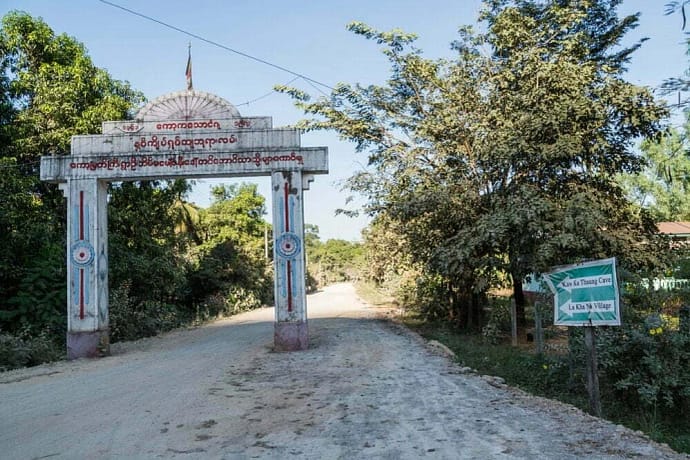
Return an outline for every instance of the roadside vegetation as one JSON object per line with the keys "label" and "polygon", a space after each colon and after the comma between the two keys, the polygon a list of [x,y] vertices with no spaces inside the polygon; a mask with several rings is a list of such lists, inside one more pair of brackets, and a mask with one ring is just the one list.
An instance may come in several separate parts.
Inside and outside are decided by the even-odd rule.
{"label": "roadside vegetation", "polygon": [[324,242],[320,239],[318,226],[306,224],[305,235],[305,240],[307,264],[307,292],[313,292],[326,285],[341,282],[356,282],[359,278],[359,274],[363,271],[364,257],[363,247],[360,243],[337,239],[329,239]]}
{"label": "roadside vegetation", "polygon": [[[366,158],[367,167],[349,179],[348,188],[364,197],[372,222],[362,236],[366,262],[360,278],[394,299],[404,320],[428,337],[439,340],[455,350],[460,362],[481,372],[504,377],[508,383],[542,395],[562,399],[587,409],[582,330],[546,326],[547,341],[544,353],[537,354],[532,343],[534,300],[523,289],[523,280],[561,265],[615,257],[624,287],[622,327],[597,327],[600,381],[605,416],[643,431],[681,451],[689,452],[690,366],[690,330],[682,315],[690,301],[686,291],[654,292],[645,279],[687,276],[686,244],[673,242],[658,233],[657,223],[665,220],[690,220],[687,127],[669,129],[670,106],[650,89],[627,82],[625,68],[643,42],[630,42],[626,35],[640,19],[635,15],[618,17],[618,0],[557,1],[485,0],[478,27],[463,27],[451,45],[456,55],[447,59],[428,59],[414,46],[416,35],[399,30],[380,31],[358,21],[349,25],[349,30],[381,47],[390,65],[390,78],[383,84],[340,83],[329,96],[315,98],[295,88],[281,87],[309,117],[300,124],[303,129],[330,130],[351,141]],[[520,345],[511,348],[508,304],[515,301]],[[684,91],[688,87],[686,77],[668,80],[665,91]],[[672,2],[668,12],[680,11],[686,2]]]}
{"label": "roadside vegetation", "polygon": [[[656,441],[666,443],[679,452],[690,453],[690,420],[687,415],[690,408],[690,307],[690,290],[658,291],[628,286],[623,296],[623,324],[619,327],[599,327],[596,332],[602,409],[604,418],[645,433]],[[397,306],[397,319],[427,339],[441,342],[454,352],[459,365],[471,368],[479,374],[502,377],[507,384],[533,394],[572,404],[586,412],[590,410],[586,382],[586,352],[581,328],[554,326],[552,309],[549,297],[542,297],[541,307],[545,340],[540,354],[534,334],[534,304],[527,309],[528,323],[532,325],[521,332],[517,346],[512,345],[509,295],[490,295],[482,310],[483,321],[472,328],[460,327],[452,321],[428,318],[425,305],[399,301],[394,288],[368,280],[362,280],[357,283],[357,294],[374,305]]]}

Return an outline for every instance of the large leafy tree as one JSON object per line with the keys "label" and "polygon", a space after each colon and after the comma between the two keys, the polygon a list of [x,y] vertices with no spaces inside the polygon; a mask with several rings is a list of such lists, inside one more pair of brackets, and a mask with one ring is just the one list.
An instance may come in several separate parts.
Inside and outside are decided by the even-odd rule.
{"label": "large leafy tree", "polygon": [[547,270],[551,264],[615,255],[621,257],[627,266],[637,268],[650,262],[644,251],[634,251],[635,243],[649,241],[655,231],[653,221],[630,206],[615,180],[616,174],[637,172],[642,165],[632,146],[638,136],[652,136],[659,131],[665,109],[655,102],[649,91],[626,82],[623,78],[626,63],[639,44],[626,48],[621,46],[623,35],[637,23],[637,14],[620,19],[616,15],[617,0],[573,2],[494,1],[485,11],[484,16],[490,27],[486,38],[493,48],[491,79],[495,82],[487,99],[489,127],[483,141],[491,149],[483,152],[490,170],[492,193],[484,195],[491,211],[484,214],[486,225],[497,223],[507,256],[507,270],[512,277],[518,304],[520,300],[520,281],[525,274]]}
{"label": "large leafy tree", "polygon": [[131,88],[128,83],[113,79],[106,71],[95,66],[88,55],[84,45],[66,34],[56,35],[46,23],[23,12],[10,12],[2,20],[2,29],[0,33],[0,48],[2,52],[0,68],[6,81],[8,101],[14,113],[9,129],[12,131],[10,142],[3,146],[4,156],[9,154],[27,161],[35,161],[40,155],[69,153],[71,135],[99,132],[102,120],[125,119],[133,105],[143,101],[142,95]]}
{"label": "large leafy tree", "polygon": [[316,117],[301,124],[306,129],[333,129],[369,155],[369,168],[351,178],[349,185],[369,198],[367,211],[397,221],[413,259],[444,280],[449,300],[463,306],[477,299],[476,295],[506,279],[512,282],[519,308],[522,304],[521,279],[529,273],[546,271],[552,265],[615,254],[631,269],[653,265],[654,223],[644,212],[630,204],[615,180],[616,174],[638,172],[643,164],[632,148],[635,138],[657,134],[666,111],[648,91],[623,80],[624,67],[639,43],[627,48],[621,45],[624,34],[636,25],[638,16],[616,17],[617,0],[550,1],[486,0],[480,19],[486,24],[486,33],[478,34],[464,27],[453,47],[458,54],[451,60],[429,60],[412,46],[415,36],[398,31],[379,32],[361,23],[352,23],[349,29],[382,45],[391,65],[391,76],[384,86],[339,85],[329,97],[310,102],[306,95],[293,89],[280,88],[297,99],[299,108]]}
{"label": "large leafy tree", "polygon": [[61,322],[64,318],[64,208],[62,195],[55,186],[42,183],[38,180],[39,159],[42,154],[68,154],[71,135],[99,132],[101,120],[127,118],[129,109],[143,100],[141,94],[131,89],[129,84],[112,79],[107,72],[96,67],[88,56],[85,47],[75,39],[64,34],[56,35],[46,23],[23,12],[10,12],[2,18],[0,30],[0,188],[0,327],[17,328],[29,325],[39,327]]}

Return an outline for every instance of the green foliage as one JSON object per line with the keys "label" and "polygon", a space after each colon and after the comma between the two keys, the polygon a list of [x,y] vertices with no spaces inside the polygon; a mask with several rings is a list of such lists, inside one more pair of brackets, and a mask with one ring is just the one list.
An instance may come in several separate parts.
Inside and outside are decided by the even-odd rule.
{"label": "green foliage", "polygon": [[690,377],[687,372],[690,361],[690,335],[662,327],[663,332],[653,332],[657,329],[625,328],[619,329],[602,337],[603,346],[616,342],[611,352],[616,354],[605,361],[615,365],[603,369],[615,382],[615,389],[619,390],[632,407],[637,407],[644,411],[653,409],[658,410],[673,411],[683,407],[690,408]]}
{"label": "green foliage", "polygon": [[227,306],[224,313],[227,315],[231,315],[250,310],[259,308],[263,305],[261,300],[258,295],[263,293],[249,290],[241,286],[232,286],[225,296]]}
{"label": "green foliage", "polygon": [[305,234],[305,243],[307,255],[308,274],[313,280],[316,286],[322,286],[337,282],[350,281],[356,281],[364,265],[363,249],[361,244],[338,239],[330,239],[325,242],[321,242],[318,235],[318,227],[313,225],[306,225]]}
{"label": "green foliage", "polygon": [[690,159],[687,154],[688,150],[688,135],[690,131],[690,123],[686,117],[686,122],[681,131],[673,127],[664,136],[657,139],[649,139],[642,142],[641,149],[647,163],[645,167],[639,174],[619,176],[619,180],[626,190],[629,197],[652,214],[656,221],[684,221],[690,219],[690,169]]}
{"label": "green foliage", "polygon": [[242,184],[230,186],[222,185],[213,188],[212,193],[214,200],[211,206],[200,215],[205,239],[211,241],[224,241],[229,240],[248,245],[255,250],[261,249],[263,253],[263,240],[265,225],[263,218],[266,212],[265,198],[258,193],[256,184]]}
{"label": "green foliage", "polygon": [[112,184],[110,189],[109,218],[109,281],[111,286],[118,286],[127,283],[131,285],[130,294],[139,302],[147,300],[164,303],[173,303],[187,293],[185,252],[190,240],[176,231],[179,215],[175,212],[178,203],[189,189],[189,185],[183,181],[172,181],[167,183],[147,182],[127,182],[116,185]]}
{"label": "green foliage", "polygon": [[658,418],[668,418],[681,411],[690,409],[690,375],[687,371],[690,365],[690,330],[680,330],[678,321],[681,307],[690,304],[690,291],[646,292],[639,290],[625,296],[626,313],[622,327],[600,328],[598,347],[601,370],[617,394],[617,399],[632,409],[651,414]]}
{"label": "green foliage", "polygon": [[6,311],[0,310],[0,320],[13,324],[13,328],[20,327],[30,330],[49,330],[55,333],[63,331],[66,325],[66,320],[64,312],[66,301],[66,282],[65,257],[63,248],[45,247],[32,261],[28,262],[24,270],[24,275],[19,284],[19,289],[16,295],[6,302],[10,308]]}
{"label": "green foliage", "polygon": [[0,372],[17,368],[37,365],[53,361],[64,357],[65,346],[64,341],[56,340],[53,331],[39,331],[41,332],[23,330],[13,333],[4,332],[0,330]]}
{"label": "green foliage", "polygon": [[[3,17],[0,32],[0,225],[0,328],[5,332],[0,335],[0,364],[13,367],[38,363],[50,355],[53,340],[64,350],[66,293],[65,272],[65,224],[64,199],[57,187],[39,182],[37,160],[45,154],[68,154],[72,135],[100,132],[101,121],[129,119],[134,108],[144,100],[142,94],[93,65],[84,45],[66,34],[56,35],[46,23],[23,12],[10,12]],[[109,190],[109,264],[111,341],[126,340],[153,335],[200,319],[235,313],[272,301],[271,268],[263,256],[264,198],[257,195],[255,186],[221,187],[214,190],[215,204],[203,211],[184,201],[190,185],[183,181],[112,183]]]}
{"label": "green foliage", "polygon": [[448,305],[444,303],[439,303],[437,299],[448,298],[449,294],[448,289],[448,285],[442,277],[438,276],[430,276],[426,275],[417,279],[414,296],[409,299],[403,299],[403,304],[409,304],[413,299],[415,309],[424,320],[450,320],[452,316],[448,314]]}
{"label": "green foliage", "polygon": [[10,158],[0,158],[0,234],[0,327],[14,332],[30,323],[37,329],[64,323],[64,316],[61,312],[66,304],[64,261],[64,245],[60,232],[65,227],[35,191],[37,181],[35,177],[24,175],[18,167],[17,160]]}
{"label": "green foliage", "polygon": [[[672,77],[665,80],[661,87],[664,94],[678,93],[679,104],[687,106],[688,100],[686,99],[681,102],[680,97],[680,92],[687,92],[690,87],[690,80],[686,71],[685,75],[678,77]],[[675,14],[680,11],[682,19],[682,23],[681,30],[685,30],[687,25],[686,8],[685,8],[688,3],[687,0],[675,0],[666,3],[666,15]],[[690,41],[686,38],[685,44],[690,48]]]}
{"label": "green foliage", "polygon": [[421,270],[413,263],[411,254],[407,250],[407,243],[397,228],[398,222],[389,218],[384,213],[375,217],[367,229],[362,232],[365,262],[361,272],[363,277],[394,297],[405,306],[415,305],[416,280],[421,274]]}
{"label": "green foliage", "polygon": [[[329,96],[314,101],[283,88],[311,118],[300,123],[301,128],[332,130],[368,154],[368,168],[349,178],[348,187],[368,198],[366,209],[383,227],[372,232],[371,248],[380,251],[370,273],[373,280],[407,272],[413,267],[425,272],[420,281],[443,277],[445,289],[435,289],[436,303],[455,321],[476,325],[481,296],[490,289],[512,284],[521,320],[525,321],[521,281],[527,273],[542,273],[556,265],[594,258],[615,256],[630,270],[652,269],[661,265],[664,251],[649,213],[627,201],[616,180],[617,174],[638,172],[643,164],[633,147],[637,138],[657,135],[667,110],[647,90],[624,81],[625,65],[641,43],[623,47],[623,36],[637,24],[637,16],[616,17],[617,0],[574,1],[486,1],[481,17],[487,32],[479,34],[466,26],[453,46],[458,55],[448,60],[426,59],[413,45],[414,36],[400,31],[381,32],[359,22],[348,26],[352,31],[381,45],[392,69],[386,85],[339,84]],[[386,268],[387,250],[401,256],[398,268]]]}
{"label": "green foliage", "polygon": [[[669,443],[676,450],[690,453],[687,433],[690,428],[687,417],[690,406],[690,331],[680,329],[677,320],[681,306],[690,304],[690,293],[685,291],[655,292],[642,288],[632,289],[628,287],[630,293],[625,295],[623,315],[624,323],[621,327],[596,327],[600,387],[604,416],[614,421],[645,432],[657,441]],[[588,411],[588,404],[585,380],[585,349],[582,328],[571,328],[567,351],[549,347],[544,355],[537,355],[531,347],[512,347],[505,336],[488,334],[486,328],[481,335],[464,333],[444,322],[407,322],[426,337],[442,342],[454,351],[460,364],[473,368],[481,374],[495,375],[504,378],[509,385],[521,388],[532,393],[561,400]],[[488,326],[494,325],[497,331],[505,328],[507,300],[491,299]]]}
{"label": "green foliage", "polygon": [[110,338],[111,342],[131,340],[152,336],[171,330],[184,324],[190,319],[177,306],[154,300],[147,300],[137,301],[135,297],[131,292],[131,282],[126,282],[110,291],[109,319],[110,325]]}
{"label": "green foliage", "polygon": [[11,335],[4,335],[5,350],[16,349],[16,360],[3,356],[15,365],[35,364],[55,355],[53,342],[64,344],[66,292],[65,273],[65,223],[64,200],[56,186],[40,183],[38,175],[38,158],[43,155],[68,153],[71,135],[98,132],[102,120],[126,118],[129,110],[144,99],[142,95],[132,90],[128,84],[112,79],[107,72],[94,66],[83,45],[68,35],[56,35],[46,23],[25,13],[14,11],[3,16],[0,28],[0,312],[0,327]]}
{"label": "green foliage", "polygon": [[111,254],[110,281],[112,288],[110,298],[111,341],[129,340],[161,333],[184,324],[209,320],[238,313],[271,302],[272,282],[268,261],[264,260],[263,249],[265,200],[257,193],[255,185],[219,186],[213,190],[215,202],[207,209],[195,209],[182,200],[189,187],[183,181],[163,183],[125,183],[111,189],[110,212],[111,226],[110,249]]}
{"label": "green foliage", "polygon": [[195,304],[220,293],[232,307],[222,307],[216,314],[222,312],[230,313],[237,308],[244,308],[237,298],[238,292],[251,293],[249,303],[253,305],[272,302],[272,274],[269,261],[264,258],[264,232],[267,226],[262,217],[265,213],[265,199],[258,194],[256,184],[242,184],[238,186],[219,186],[213,190],[215,201],[208,209],[201,211],[199,227],[203,237],[203,243],[194,249],[192,260],[193,266],[189,275],[191,302]]}
{"label": "green foliage", "polygon": [[8,78],[8,93],[15,111],[11,126],[11,142],[4,154],[28,160],[49,153],[63,154],[69,152],[70,139],[72,135],[94,133],[100,128],[100,123],[105,120],[125,119],[130,108],[144,100],[141,93],[133,91],[127,83],[115,80],[104,70],[94,66],[83,44],[64,34],[56,35],[46,23],[25,13],[15,11],[3,16],[0,34],[0,69]]}
{"label": "green foliage", "polygon": [[493,298],[489,305],[489,313],[486,323],[482,328],[482,335],[485,340],[492,345],[496,345],[500,343],[504,340],[506,333],[511,331],[510,303],[508,299],[500,298]]}

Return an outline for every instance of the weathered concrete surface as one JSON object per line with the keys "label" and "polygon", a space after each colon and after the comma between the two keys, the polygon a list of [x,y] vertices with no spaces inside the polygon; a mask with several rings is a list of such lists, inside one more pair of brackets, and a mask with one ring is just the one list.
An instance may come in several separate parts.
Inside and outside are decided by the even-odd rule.
{"label": "weathered concrete surface", "polygon": [[109,332],[105,331],[81,332],[68,332],[66,340],[67,356],[68,359],[91,358],[106,356],[110,353]]}
{"label": "weathered concrete surface", "polygon": [[308,349],[309,342],[308,339],[308,321],[298,322],[276,322],[274,329],[274,351],[298,351]]}
{"label": "weathered concrete surface", "polygon": [[0,375],[0,458],[7,459],[53,458],[58,459],[104,458],[141,459],[167,458],[188,459],[243,459],[247,458],[296,459],[406,459],[509,458],[542,459],[685,458],[635,433],[586,415],[574,408],[503,387],[496,381],[467,373],[405,329],[374,317],[381,312],[356,300],[350,285],[337,285],[309,298],[310,348],[296,353],[273,353],[273,309],[259,310],[194,330],[176,332],[160,338],[112,347],[114,356],[98,360],[80,360]]}

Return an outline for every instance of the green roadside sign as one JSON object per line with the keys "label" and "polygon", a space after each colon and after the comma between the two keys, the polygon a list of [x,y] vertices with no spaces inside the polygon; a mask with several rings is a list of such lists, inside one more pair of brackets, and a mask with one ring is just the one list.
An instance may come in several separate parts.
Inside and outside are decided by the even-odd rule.
{"label": "green roadside sign", "polygon": [[620,325],[620,318],[619,295],[616,273],[616,258],[607,259],[560,267],[543,276],[554,296],[554,324],[568,326],[587,326]]}

